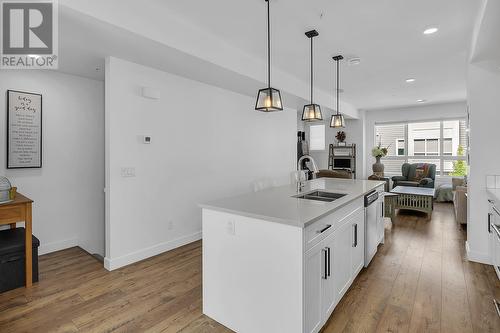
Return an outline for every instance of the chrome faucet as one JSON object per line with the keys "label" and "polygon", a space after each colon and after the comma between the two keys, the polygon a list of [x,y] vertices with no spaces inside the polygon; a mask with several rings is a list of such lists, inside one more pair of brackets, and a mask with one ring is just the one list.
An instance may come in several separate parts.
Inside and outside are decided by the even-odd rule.
{"label": "chrome faucet", "polygon": [[299,159],[297,163],[297,168],[299,172],[298,176],[297,185],[297,193],[301,192],[304,185],[302,181],[300,175],[301,177],[302,166],[302,162],[307,159],[311,162],[312,167],[313,175],[319,171],[315,162],[313,158],[309,155],[304,155],[299,158]]}

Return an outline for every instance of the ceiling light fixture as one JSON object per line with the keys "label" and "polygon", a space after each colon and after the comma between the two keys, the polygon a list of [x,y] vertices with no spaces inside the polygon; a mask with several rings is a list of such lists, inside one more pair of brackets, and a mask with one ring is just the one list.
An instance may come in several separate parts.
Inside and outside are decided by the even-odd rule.
{"label": "ceiling light fixture", "polygon": [[416,81],[416,79],[414,78],[407,78],[405,81],[408,83],[412,83]]}
{"label": "ceiling light fixture", "polygon": [[314,103],[313,100],[313,38],[318,36],[320,34],[316,30],[312,30],[305,33],[305,34],[310,40],[311,47],[310,51],[311,55],[310,71],[310,104],[304,105],[303,109],[302,120],[305,121],[318,121],[323,120],[320,105]]}
{"label": "ceiling light fixture", "polygon": [[264,0],[267,4],[267,36],[268,60],[268,84],[267,88],[261,89],[258,92],[257,100],[256,101],[255,110],[266,112],[278,111],[283,110],[283,106],[280,91],[277,89],[271,87],[271,52],[270,29],[270,9],[269,0]]}
{"label": "ceiling light fixture", "polygon": [[418,98],[417,103],[424,103],[427,101],[424,99],[419,99]]}
{"label": "ceiling light fixture", "polygon": [[339,104],[339,62],[343,59],[343,55],[338,55],[332,58],[334,59],[332,60],[336,61],[337,72],[336,83],[336,106],[337,106],[336,110],[336,114],[332,115],[330,125],[330,127],[335,128],[341,128],[345,127],[345,121],[344,116],[340,113]]}
{"label": "ceiling light fixture", "polygon": [[353,57],[348,60],[348,65],[353,66],[359,65],[361,63],[361,59],[358,57]]}
{"label": "ceiling light fixture", "polygon": [[428,35],[436,33],[438,30],[439,29],[435,27],[431,27],[426,29],[425,29],[423,33],[423,34]]}

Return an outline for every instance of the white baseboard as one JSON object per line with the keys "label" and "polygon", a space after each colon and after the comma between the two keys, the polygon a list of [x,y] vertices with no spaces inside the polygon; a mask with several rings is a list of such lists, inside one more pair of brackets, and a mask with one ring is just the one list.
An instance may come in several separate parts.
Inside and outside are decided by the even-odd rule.
{"label": "white baseboard", "polygon": [[491,264],[489,254],[480,252],[471,251],[470,248],[468,241],[466,241],[465,245],[466,249],[467,259],[470,261],[476,262],[489,265]]}
{"label": "white baseboard", "polygon": [[193,242],[201,239],[202,235],[201,231],[173,240],[158,244],[129,254],[115,258],[104,258],[104,267],[110,271],[151,257]]}
{"label": "white baseboard", "polygon": [[73,247],[78,246],[78,240],[77,238],[74,238],[70,239],[43,244],[41,243],[38,251],[39,255],[47,254],[53,252]]}

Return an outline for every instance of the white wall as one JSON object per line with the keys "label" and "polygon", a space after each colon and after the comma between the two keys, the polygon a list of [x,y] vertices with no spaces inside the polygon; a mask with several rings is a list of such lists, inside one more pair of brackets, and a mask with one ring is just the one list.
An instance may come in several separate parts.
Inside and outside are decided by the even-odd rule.
{"label": "white wall", "polygon": [[[43,129],[43,167],[39,169],[6,170],[6,144],[0,144],[0,173],[8,177],[13,185],[18,187],[18,191],[33,199],[33,232],[41,241],[40,254],[78,245],[91,253],[104,254],[104,86],[101,82],[51,71],[3,70],[0,75],[0,119],[6,119],[6,89],[42,93]],[[6,125],[0,126],[0,138],[6,139]]]}
{"label": "white wall", "polygon": [[[196,204],[215,198],[250,191],[254,180],[265,177],[276,179],[280,183],[289,182],[290,172],[295,169],[297,124],[295,110],[266,114],[254,110],[254,99],[218,88],[115,58],[108,58],[106,69],[106,197],[108,213],[106,220],[107,243],[105,265],[110,270],[162,252],[201,238],[201,211]],[[157,101],[140,97],[142,85],[158,89],[161,97]],[[136,177],[122,178],[121,167],[135,168]],[[141,143],[141,135],[152,135],[152,144],[146,145]]]}
{"label": "white wall", "polygon": [[[357,154],[356,166],[357,170],[357,178],[362,179],[364,178],[364,169],[363,165],[364,145],[363,118],[359,119],[346,119],[346,126],[343,130],[346,134],[346,143],[351,144],[356,144]],[[315,122],[307,123],[298,118],[299,124],[306,133],[306,138],[309,142],[309,127],[322,123],[325,123],[325,150],[321,151],[310,151],[310,155],[315,159],[319,169],[328,169],[329,144],[335,143],[338,141],[335,137],[340,129],[330,128],[329,125],[330,117],[328,117],[322,122]],[[360,112],[361,117],[364,115]]]}
{"label": "white wall", "polygon": [[486,191],[486,175],[500,174],[500,154],[497,146],[500,141],[498,126],[500,122],[500,99],[499,95],[500,89],[500,74],[491,72],[473,64],[469,66],[467,84],[468,101],[470,109],[470,165],[468,193],[468,208],[467,244],[468,258],[473,261],[488,262],[488,244],[487,221],[488,205]]}
{"label": "white wall", "polygon": [[366,143],[365,156],[366,166],[365,175],[368,176],[372,174],[372,165],[376,160],[371,155],[371,150],[375,145],[375,136],[374,127],[376,123],[398,122],[415,121],[436,120],[443,119],[466,118],[466,102],[455,102],[453,103],[437,104],[409,107],[371,110],[365,111],[365,124],[366,129],[365,134]]}

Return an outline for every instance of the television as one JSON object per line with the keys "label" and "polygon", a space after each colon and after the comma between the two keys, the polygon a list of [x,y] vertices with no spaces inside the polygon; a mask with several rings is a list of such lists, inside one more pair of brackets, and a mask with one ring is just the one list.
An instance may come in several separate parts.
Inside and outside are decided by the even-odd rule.
{"label": "television", "polygon": [[352,169],[352,167],[351,162],[352,164],[352,159],[350,158],[335,158],[333,161],[333,168],[336,169]]}

